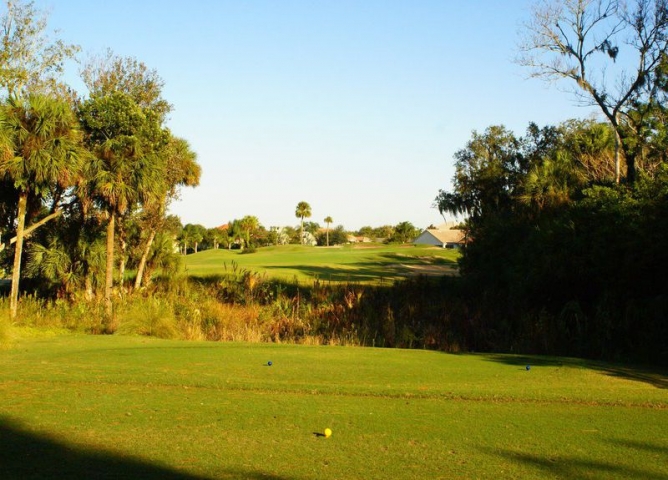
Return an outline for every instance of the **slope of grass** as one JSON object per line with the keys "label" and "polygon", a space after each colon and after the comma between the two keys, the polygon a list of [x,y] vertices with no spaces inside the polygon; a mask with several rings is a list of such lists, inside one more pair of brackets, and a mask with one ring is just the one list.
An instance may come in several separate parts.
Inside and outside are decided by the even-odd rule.
{"label": "slope of grass", "polygon": [[208,250],[185,257],[186,270],[188,274],[200,276],[220,274],[237,269],[244,269],[267,274],[268,276],[285,280],[311,281],[316,278],[325,281],[368,283],[376,283],[393,280],[418,273],[425,274],[456,274],[456,263],[459,253],[453,250],[422,246],[392,245],[375,245],[332,247],[327,248],[293,245],[260,248],[253,254],[243,254],[237,250]]}
{"label": "slope of grass", "polygon": [[[0,421],[0,478],[201,478],[340,479],[379,478],[629,478],[658,479],[668,477],[668,379],[664,373],[572,359],[482,355],[451,355],[430,351],[260,344],[180,342],[128,337],[62,336],[22,337],[0,352],[0,401],[3,406]],[[331,439],[320,436],[326,427],[334,430]]]}

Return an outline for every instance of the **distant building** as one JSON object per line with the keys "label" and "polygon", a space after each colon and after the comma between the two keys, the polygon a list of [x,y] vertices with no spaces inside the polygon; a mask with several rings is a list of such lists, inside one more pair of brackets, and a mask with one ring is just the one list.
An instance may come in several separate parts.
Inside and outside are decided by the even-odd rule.
{"label": "distant building", "polygon": [[431,245],[443,248],[461,248],[465,243],[465,235],[463,231],[456,228],[454,223],[446,223],[433,228],[429,228],[424,231],[412,242],[417,245]]}
{"label": "distant building", "polygon": [[348,235],[346,240],[350,243],[371,243],[373,240],[367,237],[363,236]]}

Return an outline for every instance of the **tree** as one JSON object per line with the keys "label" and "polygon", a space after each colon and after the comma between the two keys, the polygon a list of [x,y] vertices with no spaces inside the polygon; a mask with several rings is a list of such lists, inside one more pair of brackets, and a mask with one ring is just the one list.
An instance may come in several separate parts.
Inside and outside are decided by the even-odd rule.
{"label": "tree", "polygon": [[368,237],[370,238],[374,236],[374,229],[370,226],[362,226],[356,233],[355,231],[356,235],[364,237]]}
{"label": "tree", "polygon": [[82,79],[89,90],[91,96],[105,95],[114,92],[123,92],[130,96],[141,109],[152,112],[158,116],[160,122],[164,122],[167,114],[172,110],[172,106],[162,98],[163,80],[154,69],[150,69],[142,62],[133,57],[122,57],[114,54],[111,50],[107,50],[106,55],[89,58],[80,72]]}
{"label": "tree", "polygon": [[331,216],[327,216],[324,220],[327,226],[326,235],[326,246],[329,246],[329,232],[331,223],[333,223],[333,220]]}
{"label": "tree", "polygon": [[144,268],[157,232],[161,228],[169,202],[178,195],[178,187],[198,185],[201,172],[194,153],[186,140],[174,137],[169,131],[161,126],[172,107],[162,96],[164,82],[155,70],[150,69],[143,63],[132,57],[121,57],[108,50],[104,56],[90,57],[80,72],[82,78],[88,89],[92,98],[106,96],[116,93],[127,95],[145,115],[147,124],[154,130],[150,134],[152,160],[161,174],[156,177],[155,195],[145,196],[142,203],[143,211],[141,217],[144,235],[140,238],[144,242],[135,280],[135,288],[139,288],[142,283]]}
{"label": "tree", "polygon": [[343,226],[340,225],[334,228],[318,234],[316,238],[319,246],[323,246],[327,245],[331,246],[344,244],[348,242],[348,235]]}
{"label": "tree", "polygon": [[406,243],[411,241],[417,237],[418,231],[410,222],[406,221],[397,224],[394,228],[394,233],[389,239],[390,242]]}
{"label": "tree", "polygon": [[340,245],[344,244],[348,242],[348,235],[343,225],[339,225],[331,231],[329,236],[330,244],[335,245]]}
{"label": "tree", "polygon": [[17,314],[19,283],[24,236],[24,229],[28,203],[30,198],[42,199],[53,191],[55,186],[69,186],[79,166],[80,134],[76,124],[76,118],[68,103],[58,99],[41,95],[32,95],[26,98],[10,97],[8,102],[0,111],[0,128],[2,135],[3,158],[0,162],[0,175],[4,176],[12,181],[19,194],[17,216],[16,244],[14,257],[10,298],[10,307],[11,317],[15,318]]}
{"label": "tree", "polygon": [[490,126],[481,134],[475,131],[466,148],[455,152],[455,172],[453,183],[455,194],[441,191],[435,202],[441,213],[466,214],[474,221],[489,211],[501,209],[509,203],[518,185],[517,181],[526,170],[527,166],[521,151],[521,140],[503,126]]}
{"label": "tree", "polygon": [[224,241],[226,235],[225,235],[224,231],[217,227],[213,227],[215,228],[210,228],[206,230],[205,241],[211,245],[213,249],[218,249],[222,241]]}
{"label": "tree", "polygon": [[236,219],[228,223],[226,230],[225,229],[228,239],[228,249],[231,250],[234,245],[238,245],[241,249],[243,246],[242,231],[239,220]]}
{"label": "tree", "polygon": [[258,218],[254,216],[244,216],[239,222],[239,226],[244,234],[246,247],[251,247],[251,235],[254,231],[258,229],[260,225]]}
{"label": "tree", "polygon": [[303,244],[304,242],[304,218],[310,218],[312,213],[311,214],[311,209],[310,205],[306,202],[302,201],[303,202],[299,202],[296,208],[295,214],[298,219],[299,217],[301,222],[300,237],[300,243]]}
{"label": "tree", "polygon": [[135,281],[135,290],[141,287],[144,270],[153,242],[157,233],[163,225],[165,220],[165,212],[170,201],[178,196],[178,188],[182,186],[195,186],[199,184],[201,169],[196,160],[196,154],[191,150],[188,141],[170,136],[170,140],[165,148],[161,150],[158,156],[163,173],[160,177],[161,181],[156,190],[157,194],[144,204],[144,215],[148,229],[148,233],[139,264]]}
{"label": "tree", "polygon": [[0,87],[4,89],[7,96],[24,96],[29,93],[50,93],[63,92],[67,89],[59,82],[65,60],[72,58],[79,50],[78,46],[67,44],[58,38],[52,42],[46,34],[48,16],[37,10],[33,1],[24,2],[20,0],[5,0],[6,11],[0,20]]}
{"label": "tree", "polygon": [[155,154],[165,144],[164,132],[154,116],[147,115],[130,96],[122,92],[113,92],[106,95],[92,97],[81,105],[79,113],[80,121],[85,133],[86,144],[95,157],[91,169],[94,175],[92,189],[97,200],[103,205],[108,217],[107,230],[107,259],[105,289],[105,309],[108,322],[112,320],[112,304],[111,297],[113,285],[114,239],[117,218],[131,210],[137,202],[148,201],[158,193],[162,184],[160,165]]}
{"label": "tree", "polygon": [[198,247],[199,243],[203,241],[206,235],[206,229],[203,225],[195,224],[186,224],[183,229],[180,235],[180,239],[184,246],[184,254],[188,253],[187,252],[188,245],[192,245],[194,253],[198,253]]}
{"label": "tree", "polygon": [[303,224],[303,228],[305,233],[309,233],[313,235],[317,234],[321,227],[320,226],[317,222],[307,221],[306,220]]}
{"label": "tree", "polygon": [[390,225],[385,225],[378,227],[374,228],[369,236],[369,237],[377,239],[387,239],[392,236],[394,232],[394,228]]}
{"label": "tree", "polygon": [[668,52],[668,2],[664,0],[634,0],[631,7],[617,0],[541,0],[535,3],[530,21],[525,25],[525,34],[520,47],[522,53],[519,63],[530,68],[533,76],[552,81],[564,79],[571,81],[577,98],[584,103],[597,106],[613,127],[618,142],[615,158],[616,180],[620,179],[619,157],[620,149],[625,159],[627,183],[633,183],[636,178],[636,158],[640,148],[638,134],[644,120],[631,114],[637,105],[656,103],[660,94],[660,68]]}

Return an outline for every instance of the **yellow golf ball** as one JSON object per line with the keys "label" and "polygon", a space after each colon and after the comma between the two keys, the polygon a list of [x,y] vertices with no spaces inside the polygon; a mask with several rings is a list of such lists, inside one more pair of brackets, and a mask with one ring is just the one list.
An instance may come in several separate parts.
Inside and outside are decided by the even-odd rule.
{"label": "yellow golf ball", "polygon": [[324,431],[324,434],[326,438],[329,438],[332,434],[332,430],[330,428],[326,428]]}

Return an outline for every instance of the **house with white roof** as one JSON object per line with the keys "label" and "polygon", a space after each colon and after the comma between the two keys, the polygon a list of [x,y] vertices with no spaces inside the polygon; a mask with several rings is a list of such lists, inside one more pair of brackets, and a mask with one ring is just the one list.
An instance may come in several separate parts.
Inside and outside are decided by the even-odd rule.
{"label": "house with white roof", "polygon": [[433,228],[426,229],[412,242],[417,245],[431,245],[443,248],[461,248],[465,242],[465,235],[463,230],[455,228],[455,223],[446,223]]}

